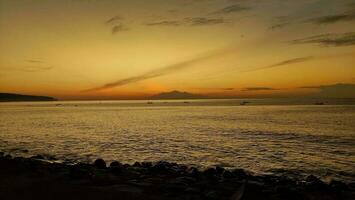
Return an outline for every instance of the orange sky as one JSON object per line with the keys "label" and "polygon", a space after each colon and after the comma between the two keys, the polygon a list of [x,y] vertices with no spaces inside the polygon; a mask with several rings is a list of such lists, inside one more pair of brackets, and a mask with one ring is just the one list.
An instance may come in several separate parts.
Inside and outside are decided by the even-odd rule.
{"label": "orange sky", "polygon": [[351,0],[305,0],[293,1],[271,0],[267,1],[257,0],[234,1],[230,0],[123,0],[119,1],[101,0],[49,0],[45,1],[25,0],[0,0],[0,92],[6,92],[54,96],[61,99],[135,99],[166,91],[177,90],[202,94],[213,97],[249,97],[294,96],[317,93],[325,86],[340,83],[355,84],[355,2]]}

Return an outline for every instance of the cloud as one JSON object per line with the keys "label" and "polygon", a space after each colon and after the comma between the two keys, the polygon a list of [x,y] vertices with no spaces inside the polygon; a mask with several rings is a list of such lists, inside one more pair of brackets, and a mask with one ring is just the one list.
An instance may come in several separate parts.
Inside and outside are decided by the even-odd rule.
{"label": "cloud", "polygon": [[37,72],[50,70],[54,67],[50,66],[26,66],[28,67],[23,67],[18,69],[19,71],[28,72]]}
{"label": "cloud", "polygon": [[116,34],[116,33],[129,30],[128,28],[121,24],[120,25],[116,25],[112,27],[111,32],[112,34]]}
{"label": "cloud", "polygon": [[275,24],[269,27],[270,30],[274,30],[283,28],[291,24],[292,23],[278,23],[280,24]]}
{"label": "cloud", "polygon": [[113,23],[118,22],[124,19],[123,17],[116,15],[118,16],[114,16],[109,19],[104,23],[109,24]]}
{"label": "cloud", "polygon": [[309,57],[302,57],[285,60],[271,65],[270,65],[262,67],[251,69],[249,69],[242,72],[250,72],[262,70],[271,68],[283,66],[299,63],[306,62],[315,59],[315,57],[311,56],[307,56]]}
{"label": "cloud", "polygon": [[154,22],[147,23],[144,25],[151,26],[178,26],[182,24],[181,22],[174,20],[170,20],[172,21],[164,20],[166,21],[162,21]]}
{"label": "cloud", "polygon": [[144,25],[151,26],[182,26],[180,25],[189,26],[198,26],[213,25],[227,23],[227,21],[222,18],[212,18],[200,17],[197,17],[193,18],[186,18],[183,20],[177,21],[179,20],[168,20],[153,22],[147,23]]}
{"label": "cloud", "polygon": [[293,44],[297,44],[312,43],[317,44],[328,47],[331,46],[346,46],[355,45],[355,32],[347,32],[349,33],[335,34],[325,34],[308,37],[300,39],[292,40],[291,43]]}
{"label": "cloud", "polygon": [[327,24],[339,22],[344,21],[348,21],[355,20],[355,16],[354,14],[350,15],[346,14],[343,14],[339,15],[335,15],[325,16],[317,18],[315,18],[308,21],[315,23],[316,24]]}
{"label": "cloud", "polygon": [[162,76],[174,73],[183,70],[190,68],[194,64],[198,63],[223,54],[230,51],[235,50],[235,47],[230,47],[224,49],[210,52],[205,54],[186,61],[166,66],[140,75],[130,77],[122,79],[109,83],[105,84],[102,86],[85,90],[81,91],[83,92],[87,92],[98,91],[112,88],[122,86],[133,83],[145,80]]}
{"label": "cloud", "polygon": [[250,7],[239,5],[241,4],[233,4],[235,5],[231,5],[223,8],[212,13],[213,14],[228,14],[240,12],[246,11],[251,9]]}
{"label": "cloud", "polygon": [[25,60],[26,62],[33,63],[45,63],[41,60],[28,59],[30,60]]}
{"label": "cloud", "polygon": [[212,25],[226,23],[226,21],[222,18],[208,18],[202,17],[198,17],[196,18],[186,18],[186,20],[190,25],[195,26]]}
{"label": "cloud", "polygon": [[242,91],[267,91],[276,90],[280,90],[278,89],[267,87],[249,87],[247,88],[243,88]]}
{"label": "cloud", "polygon": [[309,86],[304,86],[300,88],[309,89],[319,89],[319,92],[314,95],[319,97],[336,98],[355,98],[355,84],[345,83],[339,83],[331,85]]}
{"label": "cloud", "polygon": [[301,86],[303,87],[298,87],[301,89],[319,89],[320,86]]}

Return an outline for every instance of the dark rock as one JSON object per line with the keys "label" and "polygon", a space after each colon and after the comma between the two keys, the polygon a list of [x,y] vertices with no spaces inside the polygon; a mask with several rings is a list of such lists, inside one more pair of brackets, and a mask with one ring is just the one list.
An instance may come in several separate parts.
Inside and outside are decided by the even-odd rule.
{"label": "dark rock", "polygon": [[111,162],[109,167],[123,167],[123,166],[120,162],[116,161],[112,161],[114,162]]}
{"label": "dark rock", "polygon": [[44,160],[45,158],[41,155],[38,155],[30,157],[32,159]]}
{"label": "dark rock", "polygon": [[246,172],[242,169],[234,169],[232,172],[235,176],[239,178],[243,178],[247,177],[247,176]]}
{"label": "dark rock", "polygon": [[329,186],[327,185],[322,181],[318,178],[312,175],[309,175],[306,179],[306,185],[308,189],[315,190],[323,190],[328,188]]}
{"label": "dark rock", "polygon": [[8,154],[3,157],[6,159],[12,159],[12,156]]}
{"label": "dark rock", "polygon": [[129,168],[131,166],[128,164],[124,164],[123,167],[125,168]]}
{"label": "dark rock", "polygon": [[211,200],[215,200],[219,199],[219,198],[216,192],[214,191],[210,191],[205,194],[205,198]]}
{"label": "dark rock", "polygon": [[214,168],[210,168],[206,169],[203,173],[205,175],[211,177],[211,176],[215,176],[217,173],[216,169]]}
{"label": "dark rock", "polygon": [[334,180],[332,180],[329,185],[331,186],[329,187],[331,187],[337,191],[341,191],[350,189],[349,188],[348,185],[342,182]]}
{"label": "dark rock", "polygon": [[136,161],[133,165],[133,167],[141,167],[141,163],[137,162]]}
{"label": "dark rock", "polygon": [[142,167],[147,168],[149,168],[153,166],[152,163],[153,162],[143,162],[141,163]]}
{"label": "dark rock", "polygon": [[201,192],[196,188],[191,187],[187,187],[184,192],[187,193],[193,193],[197,194]]}
{"label": "dark rock", "polygon": [[94,166],[99,169],[105,169],[106,167],[106,163],[103,159],[99,158],[100,159],[96,159],[94,162]]}
{"label": "dark rock", "polygon": [[227,179],[231,179],[236,177],[236,175],[230,171],[229,170],[225,170],[223,174],[223,177]]}
{"label": "dark rock", "polygon": [[158,162],[152,167],[153,171],[158,172],[167,172],[169,168],[170,164],[170,163],[164,161],[160,161]]}
{"label": "dark rock", "polygon": [[3,157],[4,156],[4,152],[0,152],[0,157]]}
{"label": "dark rock", "polygon": [[200,173],[200,171],[195,167],[190,167],[187,171],[189,174],[195,177],[199,175]]}
{"label": "dark rock", "polygon": [[183,171],[185,171],[189,168],[185,165],[180,165],[179,168]]}
{"label": "dark rock", "polygon": [[223,173],[225,170],[223,167],[217,166],[216,166],[215,170],[216,168],[216,173],[219,174],[223,174]]}

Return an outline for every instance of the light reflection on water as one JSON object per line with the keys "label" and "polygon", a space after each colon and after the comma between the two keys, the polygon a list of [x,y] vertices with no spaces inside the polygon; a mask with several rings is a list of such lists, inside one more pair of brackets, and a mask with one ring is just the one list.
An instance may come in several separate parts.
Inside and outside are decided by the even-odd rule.
{"label": "light reflection on water", "polygon": [[292,170],[324,176],[331,176],[344,180],[354,180],[355,174],[355,105],[327,105],[323,106],[309,105],[272,105],[240,106],[236,103],[207,101],[203,102],[162,101],[151,104],[133,101],[129,102],[57,102],[47,103],[13,103],[0,105],[0,150],[7,151],[17,155],[49,154],[63,160],[68,159],[78,160],[87,162],[100,157],[109,161],[114,160],[131,163],[137,161],[153,161],[164,160],[204,167],[214,165],[221,165],[227,167],[241,167],[258,173],[273,172],[280,172],[284,170]]}

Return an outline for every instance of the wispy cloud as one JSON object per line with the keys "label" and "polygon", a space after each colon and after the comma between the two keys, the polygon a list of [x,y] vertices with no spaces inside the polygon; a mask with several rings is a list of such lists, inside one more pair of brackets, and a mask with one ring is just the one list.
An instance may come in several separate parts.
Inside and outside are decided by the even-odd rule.
{"label": "wispy cloud", "polygon": [[212,13],[213,14],[228,14],[242,12],[246,11],[251,9],[252,8],[243,5],[237,4],[233,4],[235,5],[231,5],[223,8]]}
{"label": "wispy cloud", "polygon": [[116,25],[112,27],[111,32],[112,34],[116,34],[116,33],[129,30],[130,29],[124,26],[125,25],[119,24],[121,25]]}
{"label": "wispy cloud", "polygon": [[174,20],[168,21],[170,20],[163,20],[165,21],[150,22],[145,24],[145,25],[150,26],[177,26],[182,25],[182,22]]}
{"label": "wispy cloud", "polygon": [[193,18],[186,18],[182,20],[167,20],[150,22],[145,24],[145,25],[150,26],[192,26],[199,26],[214,25],[226,23],[228,22],[222,18],[217,18],[199,17],[195,17]]}
{"label": "wispy cloud", "polygon": [[44,61],[40,60],[28,59],[30,60],[25,60],[26,62],[31,63],[44,63]]}
{"label": "wispy cloud", "polygon": [[355,13],[351,13],[353,14],[344,14],[334,15],[324,16],[316,18],[310,19],[309,22],[311,22],[315,24],[328,24],[340,22],[345,21],[350,21],[355,20]]}
{"label": "wispy cloud", "polygon": [[325,34],[308,37],[294,40],[291,41],[292,44],[297,44],[312,43],[317,44],[328,47],[331,46],[346,46],[355,45],[355,32],[347,32],[349,33],[335,34]]}
{"label": "wispy cloud", "polygon": [[133,83],[145,80],[162,76],[174,73],[183,70],[185,70],[191,67],[195,64],[209,59],[214,57],[219,56],[231,51],[235,50],[235,47],[229,47],[231,48],[226,48],[221,50],[213,51],[202,55],[186,61],[175,64],[169,65],[143,74],[122,79],[110,83],[104,84],[105,85],[99,87],[93,88],[87,90],[83,90],[83,92],[87,92],[98,91],[112,88],[122,86]]}
{"label": "wispy cloud", "polygon": [[250,72],[262,70],[271,68],[283,66],[299,63],[306,62],[315,59],[315,57],[311,56],[307,56],[309,57],[302,57],[285,60],[271,65],[270,65],[262,67],[251,69],[249,69],[241,72]]}
{"label": "wispy cloud", "polygon": [[248,88],[243,88],[242,91],[267,91],[276,90],[280,90],[276,88],[266,87],[246,87]]}
{"label": "wispy cloud", "polygon": [[124,18],[123,17],[116,15],[118,16],[114,16],[108,19],[105,23],[108,24],[119,22],[123,20]]}
{"label": "wispy cloud", "polygon": [[190,25],[195,26],[213,25],[218,24],[222,24],[227,22],[222,18],[210,18],[202,17],[198,17],[196,18],[186,18],[187,21]]}
{"label": "wispy cloud", "polygon": [[53,69],[53,67],[51,66],[26,66],[28,67],[24,67],[18,68],[19,71],[28,72],[36,72],[45,71]]}

